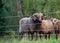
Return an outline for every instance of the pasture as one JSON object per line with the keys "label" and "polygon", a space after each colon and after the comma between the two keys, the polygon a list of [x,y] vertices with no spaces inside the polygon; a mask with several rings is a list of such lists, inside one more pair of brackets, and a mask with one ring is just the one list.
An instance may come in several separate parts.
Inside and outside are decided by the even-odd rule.
{"label": "pasture", "polygon": [[[46,40],[43,36],[41,39],[39,37],[38,40],[35,40],[33,39],[33,40],[28,40],[28,38],[26,37],[23,38],[22,40],[19,40],[18,37],[16,38],[15,37],[6,37],[6,36],[4,38],[0,38],[0,43],[60,43],[60,37],[58,38],[58,40],[55,39],[55,35],[51,35],[51,38]],[[59,35],[60,36],[60,35]],[[34,38],[35,38],[35,37]]]}
{"label": "pasture", "polygon": [[[60,0],[0,0],[0,43],[60,43]],[[27,35],[25,36],[20,40],[18,39],[22,37],[22,35],[25,35],[25,33],[29,35],[33,35],[35,36],[30,36],[28,37]],[[46,34],[44,35],[42,35],[41,40],[39,35],[38,37],[38,33],[39,34]],[[48,33],[49,35],[50,36],[46,36]],[[35,31],[36,34],[34,34]],[[18,35],[19,33],[20,37]],[[47,37],[47,39],[45,38]],[[28,39],[29,38],[31,39]]]}

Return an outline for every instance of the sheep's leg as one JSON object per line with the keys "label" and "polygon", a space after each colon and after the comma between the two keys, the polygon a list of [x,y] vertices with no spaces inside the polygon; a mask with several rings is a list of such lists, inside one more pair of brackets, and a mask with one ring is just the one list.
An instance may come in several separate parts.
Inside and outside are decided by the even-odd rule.
{"label": "sheep's leg", "polygon": [[28,32],[28,38],[30,41],[31,36],[30,38],[30,34],[32,33]]}
{"label": "sheep's leg", "polygon": [[33,37],[34,33],[31,33],[31,40],[33,40]]}
{"label": "sheep's leg", "polygon": [[36,41],[38,38],[38,32],[36,32]]}
{"label": "sheep's leg", "polygon": [[50,40],[50,36],[51,32],[48,32],[48,37]]}
{"label": "sheep's leg", "polygon": [[39,36],[41,40],[42,35],[41,37],[41,32],[39,32]]}
{"label": "sheep's leg", "polygon": [[23,32],[19,33],[19,39],[20,41],[23,37],[23,33],[21,33]]}
{"label": "sheep's leg", "polygon": [[57,30],[55,31],[56,37],[56,39],[58,39],[58,35],[59,31]]}
{"label": "sheep's leg", "polygon": [[47,38],[47,34],[44,34],[45,38],[46,40]]}
{"label": "sheep's leg", "polygon": [[56,34],[56,39],[58,39],[58,34]]}
{"label": "sheep's leg", "polygon": [[50,39],[50,34],[48,34],[48,38]]}

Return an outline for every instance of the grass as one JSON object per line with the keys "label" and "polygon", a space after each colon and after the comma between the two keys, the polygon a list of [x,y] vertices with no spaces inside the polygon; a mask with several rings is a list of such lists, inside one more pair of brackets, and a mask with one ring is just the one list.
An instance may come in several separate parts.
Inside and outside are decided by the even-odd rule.
{"label": "grass", "polygon": [[7,38],[8,39],[4,38],[1,38],[0,41],[0,43],[60,43],[60,39],[56,40],[57,39],[54,39],[50,38],[52,39],[47,39],[47,40],[43,38],[44,39],[39,39],[36,41],[37,40],[33,40],[31,41],[26,38],[23,38],[21,41],[16,38],[9,38],[11,39]]}
{"label": "grass", "polygon": [[14,36],[12,37],[5,36],[5,37],[0,38],[0,43],[60,43],[60,34],[58,40],[55,39],[55,35],[51,35],[51,38],[46,40],[43,36],[40,40],[38,37],[38,40],[35,40],[35,36],[33,40],[29,40],[27,39],[29,38],[25,37],[20,41],[17,37],[15,38]]}

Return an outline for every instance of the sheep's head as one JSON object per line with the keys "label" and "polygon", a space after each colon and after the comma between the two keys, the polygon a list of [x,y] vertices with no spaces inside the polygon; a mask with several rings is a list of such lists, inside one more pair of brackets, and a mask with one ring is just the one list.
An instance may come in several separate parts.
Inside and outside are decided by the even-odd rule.
{"label": "sheep's head", "polygon": [[43,19],[43,14],[41,13],[34,13],[32,17],[33,17],[33,21],[36,23],[40,23]]}
{"label": "sheep's head", "polygon": [[43,16],[44,18],[43,13],[38,13],[38,15],[37,15],[39,19],[39,20],[43,20]]}

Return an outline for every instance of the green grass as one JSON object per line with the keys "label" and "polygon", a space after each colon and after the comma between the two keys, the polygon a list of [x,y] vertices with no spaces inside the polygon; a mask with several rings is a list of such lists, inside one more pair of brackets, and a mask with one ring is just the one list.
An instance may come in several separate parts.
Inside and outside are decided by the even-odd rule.
{"label": "green grass", "polygon": [[17,39],[13,38],[9,39],[10,38],[5,39],[7,38],[3,39],[5,38],[1,39],[0,38],[0,43],[60,43],[60,39],[56,40],[57,39],[47,39],[47,40],[43,38],[44,39],[39,39],[36,41],[37,40],[33,40],[31,41],[26,38],[23,38],[21,41]]}

